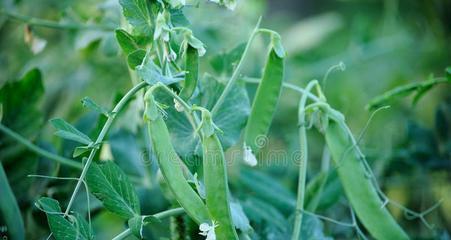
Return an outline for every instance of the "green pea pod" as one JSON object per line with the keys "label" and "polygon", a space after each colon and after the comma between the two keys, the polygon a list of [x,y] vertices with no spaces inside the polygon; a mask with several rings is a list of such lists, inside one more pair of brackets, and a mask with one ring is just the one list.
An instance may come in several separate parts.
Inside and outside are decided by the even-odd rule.
{"label": "green pea pod", "polygon": [[244,137],[245,144],[251,148],[254,153],[257,153],[262,146],[259,142],[259,138],[266,135],[269,129],[277,104],[281,90],[284,72],[284,59],[278,56],[274,49],[271,49],[267,61],[262,79],[259,85],[253,101],[252,108],[245,130]]}
{"label": "green pea pod", "polygon": [[25,239],[25,232],[20,210],[17,204],[17,202],[8,182],[8,180],[3,168],[0,162],[0,187],[1,191],[0,200],[0,215],[3,216],[3,221],[5,222],[7,229],[7,234],[11,239],[15,239],[20,240]]}
{"label": "green pea pod", "polygon": [[229,192],[225,159],[222,146],[214,130],[217,127],[212,123],[210,112],[203,110],[202,113],[202,138],[203,158],[204,180],[206,195],[206,201],[208,209],[213,219],[217,225],[215,232],[217,236],[217,239],[238,239],[237,233],[233,224],[230,209]]}
{"label": "green pea pod", "polygon": [[369,232],[375,239],[410,239],[407,235],[390,214],[383,204],[370,178],[366,176],[365,167],[356,150],[357,146],[350,149],[353,144],[351,137],[343,127],[336,122],[331,121],[325,133],[326,141],[332,156],[337,166],[338,175],[341,181],[347,197],[361,222]]}
{"label": "green pea pod", "polygon": [[153,149],[156,155],[162,175],[166,180],[169,187],[178,202],[186,211],[191,218],[199,224],[210,221],[210,219],[207,208],[199,196],[190,186],[184,176],[182,169],[182,162],[176,153],[171,143],[169,132],[153,96],[151,92],[147,92],[145,97],[146,107],[144,117],[148,124],[148,130],[152,143]]}
{"label": "green pea pod", "polygon": [[186,55],[186,65],[185,63],[187,74],[186,72],[184,85],[179,95],[182,99],[187,100],[192,96],[196,88],[198,80],[198,69],[199,65],[198,60],[199,56],[198,51],[197,49],[192,47],[188,44]]}

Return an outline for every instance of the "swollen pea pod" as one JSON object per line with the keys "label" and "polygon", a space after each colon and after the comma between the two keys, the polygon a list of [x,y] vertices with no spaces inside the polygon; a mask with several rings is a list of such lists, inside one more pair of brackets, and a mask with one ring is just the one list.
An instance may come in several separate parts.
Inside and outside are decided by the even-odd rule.
{"label": "swollen pea pod", "polygon": [[218,239],[239,239],[233,224],[230,209],[228,181],[224,155],[222,146],[215,132],[217,128],[212,121],[211,113],[205,109],[201,109],[202,113],[202,119],[200,127],[202,134],[203,161],[204,177],[204,181],[206,193],[206,202],[213,221],[218,224],[215,230]]}
{"label": "swollen pea pod", "polygon": [[376,239],[410,239],[401,227],[397,223],[384,206],[370,177],[366,176],[367,172],[359,151],[352,136],[348,133],[347,128],[344,124],[344,121],[337,122],[331,121],[325,132],[326,141],[332,156],[337,166],[337,171],[348,199],[352,207],[355,211],[359,219],[372,236]]}
{"label": "swollen pea pod", "polygon": [[183,163],[176,153],[171,143],[169,132],[159,109],[158,104],[155,100],[150,89],[145,95],[144,99],[146,104],[144,115],[144,119],[148,124],[148,132],[152,141],[152,146],[157,158],[162,175],[166,180],[169,187],[178,202],[185,210],[190,217],[199,224],[210,221],[209,213],[205,205],[199,196],[191,187],[185,178],[182,168]]}
{"label": "swollen pea pod", "polygon": [[188,46],[186,52],[186,62],[185,64],[187,73],[185,75],[185,80],[184,85],[179,95],[182,99],[187,100],[192,96],[196,88],[198,80],[198,65],[199,67],[198,59],[199,57],[198,50],[188,44]]}
{"label": "swollen pea pod", "polygon": [[252,109],[246,125],[244,136],[245,145],[250,147],[253,152],[257,153],[262,146],[259,142],[261,136],[265,136],[269,129],[277,104],[281,90],[284,72],[284,58],[277,54],[275,49],[271,48],[268,57],[262,79],[259,85],[252,104]]}
{"label": "swollen pea pod", "polygon": [[[0,199],[0,215],[3,216],[3,220],[6,225],[7,229],[7,234],[11,239],[15,239],[20,240],[25,239],[25,233],[24,224],[22,220],[21,213],[18,204],[8,182],[8,180],[2,165],[0,162],[0,188],[1,192]],[[7,237],[3,239],[8,239]]]}

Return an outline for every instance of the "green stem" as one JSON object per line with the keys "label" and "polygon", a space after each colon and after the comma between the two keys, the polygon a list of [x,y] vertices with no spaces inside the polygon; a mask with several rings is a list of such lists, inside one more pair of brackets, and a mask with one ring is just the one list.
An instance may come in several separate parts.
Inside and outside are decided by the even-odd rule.
{"label": "green stem", "polygon": [[[113,109],[112,112],[105,123],[94,144],[97,145],[101,143],[111,126],[118,112],[120,112],[122,109],[131,98],[133,96],[141,89],[145,87],[147,83],[143,81],[136,85],[126,93]],[[90,165],[97,151],[97,148],[93,148],[90,153],[88,158],[84,166],[78,182],[71,197],[65,212],[65,215],[68,215],[75,199],[75,197],[79,190],[86,175]]]}
{"label": "green stem", "polygon": [[[316,96],[310,92],[302,88],[290,83],[283,82],[282,85],[284,87],[295,91],[299,93],[304,95],[304,94],[313,101],[316,102],[320,101],[320,99]],[[258,78],[244,77],[243,80],[248,83],[252,83],[256,84],[260,83],[260,80],[262,80]]]}
{"label": "green stem", "polygon": [[35,145],[31,142],[12,130],[0,123],[0,131],[4,133],[17,141],[25,146],[32,151],[39,155],[67,166],[72,167],[78,169],[82,169],[82,164],[73,160],[66,158],[45,150]]}
{"label": "green stem", "polygon": [[247,43],[243,53],[237,66],[226,86],[212,109],[211,114],[214,115],[218,110],[221,106],[225,99],[225,98],[231,90],[233,86],[237,79],[243,65],[243,63],[247,55],[254,38],[258,33],[261,20],[261,18],[260,17]]}
{"label": "green stem", "polygon": [[[308,98],[305,93],[301,98],[299,105],[299,111],[298,115],[299,119],[299,133],[300,149],[301,153],[299,167],[299,176],[298,183],[297,196],[295,216],[295,221],[294,225],[293,230],[292,240],[298,240],[300,236],[301,230],[303,213],[304,209],[305,187],[307,167],[308,154],[307,137],[306,133],[305,114],[305,106]],[[319,83],[315,80],[313,80],[306,87],[305,91],[310,92],[313,87]]]}
{"label": "green stem", "polygon": [[[185,212],[183,208],[173,208],[175,209],[171,209],[152,215],[151,216],[155,217],[161,220],[162,219],[173,216],[176,216],[181,214]],[[112,239],[113,240],[121,240],[126,238],[131,235],[131,230],[132,229],[128,228],[122,232]],[[145,215],[144,217],[146,217]]]}
{"label": "green stem", "polygon": [[42,19],[35,18],[13,12],[10,12],[0,8],[0,14],[5,15],[12,20],[23,22],[29,25],[40,27],[50,28],[54,29],[75,30],[91,30],[110,31],[114,31],[115,27],[114,26],[96,25],[86,25],[74,23],[61,23],[53,21]]}

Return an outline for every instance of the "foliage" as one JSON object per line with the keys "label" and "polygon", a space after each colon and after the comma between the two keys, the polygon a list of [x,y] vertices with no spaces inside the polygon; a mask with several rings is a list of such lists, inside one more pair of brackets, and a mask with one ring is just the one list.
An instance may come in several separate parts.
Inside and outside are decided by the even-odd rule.
{"label": "foliage", "polygon": [[[15,239],[41,238],[68,239],[247,239],[392,239],[425,238],[447,239],[451,228],[449,174],[451,110],[449,100],[450,75],[447,15],[439,10],[451,7],[445,0],[433,4],[386,1],[382,3],[320,1],[310,8],[301,2],[206,0],[196,1],[174,0],[46,1],[5,1],[0,4],[0,63],[0,107],[0,235]],[[292,17],[300,14],[312,16],[299,21]],[[403,98],[413,94],[412,105]]]}

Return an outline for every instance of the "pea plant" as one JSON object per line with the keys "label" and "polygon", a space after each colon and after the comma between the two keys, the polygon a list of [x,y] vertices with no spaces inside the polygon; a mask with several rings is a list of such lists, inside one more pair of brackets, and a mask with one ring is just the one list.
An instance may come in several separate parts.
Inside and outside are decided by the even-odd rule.
{"label": "pea plant", "polygon": [[[96,235],[92,228],[90,193],[107,209],[125,222],[125,228],[113,239],[144,238],[146,226],[157,224],[169,218],[171,223],[170,236],[174,239],[265,239],[270,237],[258,235],[248,218],[249,212],[261,219],[282,219],[276,227],[284,230],[291,239],[329,239],[322,235],[313,235],[308,231],[315,228],[311,223],[311,217],[354,229],[357,237],[366,239],[368,235],[376,239],[409,239],[408,235],[389,212],[386,205],[391,204],[402,209],[412,218],[417,218],[427,224],[425,217],[433,208],[417,213],[388,198],[381,189],[359,145],[360,137],[354,137],[343,114],[331,106],[322,90],[325,84],[312,79],[304,89],[284,82],[285,53],[280,36],[276,31],[260,27],[259,19],[246,44],[216,58],[216,63],[231,69],[230,73],[220,77],[212,73],[202,73],[198,63],[208,49],[189,27],[182,10],[188,4],[183,0],[120,0],[124,20],[123,28],[114,30],[116,40],[126,58],[134,86],[117,100],[115,106],[109,110],[87,97],[82,100],[83,106],[103,116],[94,139],[61,118],[52,119],[50,123],[56,130],[55,134],[63,139],[78,143],[69,159],[39,147],[6,126],[14,124],[7,116],[17,105],[8,99],[13,98],[11,90],[18,89],[20,85],[8,85],[1,90],[0,101],[5,116],[0,127],[2,133],[23,145],[33,152],[67,167],[81,172],[78,177],[32,175],[28,177],[62,181],[72,181],[76,183],[64,207],[53,197],[40,197],[34,206],[46,215],[51,237],[55,239],[95,239]],[[134,184],[147,180],[131,178],[115,161],[100,159],[99,155],[111,150],[107,140],[109,131],[115,121],[130,105],[131,101],[141,102],[136,107],[142,113],[147,147],[158,164],[159,187],[173,208],[147,215]],[[262,149],[261,139],[267,136],[283,88],[294,90],[300,95],[297,124],[300,154],[297,159],[299,170],[296,201],[284,200],[285,192],[251,168],[259,163],[258,154]],[[323,136],[326,143],[325,152],[333,159],[336,172],[350,206],[351,224],[315,214],[329,178],[327,169],[307,183],[308,146],[307,131],[315,127]],[[229,185],[228,163],[224,153],[231,148],[238,149],[246,172],[240,182],[274,201],[277,206],[288,210],[293,217],[288,228],[283,222],[287,220],[272,211],[272,207],[256,202],[246,208],[252,211],[245,211]],[[2,191],[0,206],[11,239],[25,239],[24,226],[18,206],[3,169],[0,164],[0,184]],[[242,76],[242,71],[253,42],[260,35],[266,39],[268,51],[261,77],[255,78]],[[242,105],[247,103],[246,85],[258,85],[250,109]],[[23,77],[20,84],[31,84],[41,76],[39,70],[32,70]],[[385,109],[383,101],[402,90],[394,92],[374,100],[369,108],[379,110]],[[86,193],[86,214],[73,208],[82,192]],[[236,9],[236,0],[210,0],[228,9]],[[238,54],[237,63],[233,65],[226,59]],[[429,82],[424,87],[449,80],[449,76],[438,81]],[[342,62],[333,69],[345,70]],[[198,167],[189,163],[200,159]],[[35,93],[31,92],[28,97],[31,101]],[[224,84],[218,78],[228,79]],[[326,169],[330,165],[326,156]],[[34,91],[41,91],[38,85]]]}

